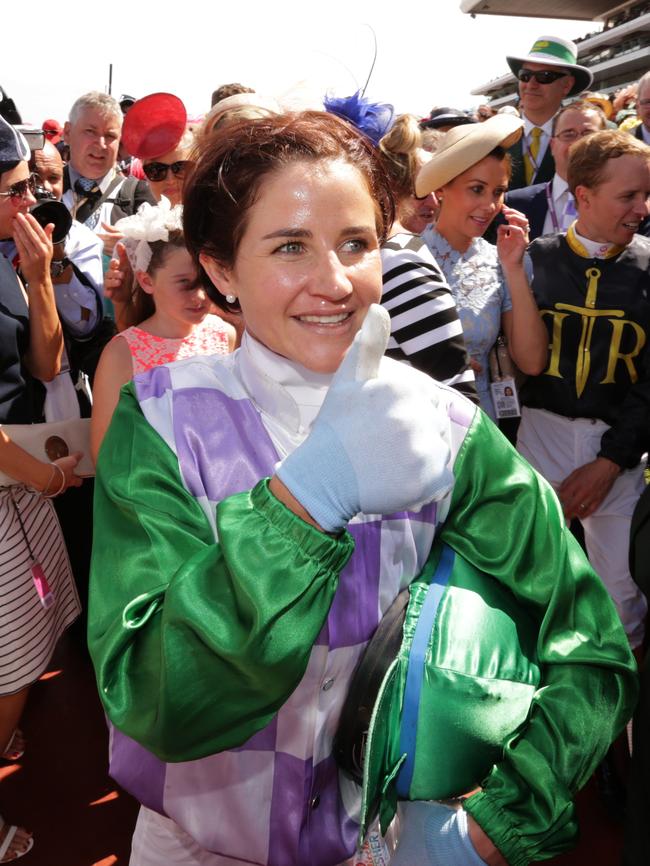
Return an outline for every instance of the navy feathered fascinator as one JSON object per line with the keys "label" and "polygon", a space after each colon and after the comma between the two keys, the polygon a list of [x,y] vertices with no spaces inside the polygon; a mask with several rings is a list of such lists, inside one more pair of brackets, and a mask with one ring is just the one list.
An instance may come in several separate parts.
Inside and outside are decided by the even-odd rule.
{"label": "navy feathered fascinator", "polygon": [[394,109],[392,105],[380,103],[373,103],[361,95],[361,90],[348,97],[325,97],[324,106],[326,111],[336,115],[351,123],[371,140],[377,146],[379,141],[388,131],[392,125],[394,117]]}

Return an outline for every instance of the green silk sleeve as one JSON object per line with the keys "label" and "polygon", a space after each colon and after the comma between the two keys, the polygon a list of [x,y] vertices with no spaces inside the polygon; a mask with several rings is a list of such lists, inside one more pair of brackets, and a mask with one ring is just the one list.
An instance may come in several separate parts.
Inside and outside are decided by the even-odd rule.
{"label": "green silk sleeve", "polygon": [[327,616],[338,582],[338,575],[354,550],[350,535],[333,538],[306,524],[272,496],[264,480],[251,491],[228,497],[217,506],[218,544],[204,512],[182,483],[176,456],[146,421],[129,384],[124,390],[103,444],[97,469],[89,614],[89,645],[105,710],[114,725],[165,761],[193,760],[241,744],[269,722],[302,679],[312,647]]}
{"label": "green silk sleeve", "polygon": [[520,866],[555,855],[573,843],[577,829],[573,797],[589,776],[632,713],[637,691],[635,666],[621,623],[602,581],[597,577],[565,525],[557,498],[548,484],[517,453],[486,417],[477,413],[455,464],[456,482],[449,516],[442,530],[441,537],[476,566],[503,582],[539,622],[538,654],[543,680],[534,698],[527,723],[505,746],[503,757],[483,782],[483,790],[465,801],[465,807],[501,851],[510,866]]}

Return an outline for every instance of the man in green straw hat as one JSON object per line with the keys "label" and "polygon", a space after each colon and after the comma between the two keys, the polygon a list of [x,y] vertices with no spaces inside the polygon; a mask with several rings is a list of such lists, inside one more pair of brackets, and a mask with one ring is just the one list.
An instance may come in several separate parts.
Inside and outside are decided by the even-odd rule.
{"label": "man in green straw hat", "polygon": [[519,82],[520,112],[525,124],[523,138],[509,150],[513,160],[513,174],[510,185],[510,190],[551,180],[555,171],[554,161],[549,146],[552,130],[553,119],[567,96],[575,96],[590,87],[593,77],[588,69],[577,64],[577,48],[573,42],[552,36],[542,36],[537,39],[526,57],[506,56],[507,63]]}

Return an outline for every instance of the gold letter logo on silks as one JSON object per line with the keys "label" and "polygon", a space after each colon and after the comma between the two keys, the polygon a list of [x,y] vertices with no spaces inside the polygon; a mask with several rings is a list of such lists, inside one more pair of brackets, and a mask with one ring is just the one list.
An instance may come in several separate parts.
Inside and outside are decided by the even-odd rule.
{"label": "gold letter logo on silks", "polygon": [[559,365],[561,355],[562,339],[562,326],[564,319],[568,317],[569,313],[560,313],[551,309],[544,309],[539,311],[542,318],[546,315],[552,316],[552,336],[550,346],[550,358],[548,367],[543,374],[561,378],[563,378],[560,372]]}
{"label": "gold letter logo on silks", "polygon": [[[549,315],[553,318],[550,362],[545,374],[562,378],[559,367],[562,347],[562,328],[564,319],[571,313],[579,314],[583,323],[576,358],[576,391],[578,398],[583,394],[589,376],[591,364],[591,343],[596,319],[606,317],[612,325],[612,332],[606,376],[599,384],[614,383],[617,363],[621,359],[626,366],[632,383],[638,380],[638,375],[632,359],[638,355],[646,342],[645,331],[636,323],[622,318],[625,314],[623,310],[610,309],[600,310],[595,309],[598,284],[601,274],[600,268],[592,267],[584,271],[587,278],[587,293],[584,307],[567,304],[556,303],[555,309],[539,310],[542,316]],[[631,352],[620,352],[625,325],[630,325],[636,334],[636,343]]]}
{"label": "gold letter logo on silks", "polygon": [[[586,314],[582,313],[582,332],[578,348],[578,352],[576,360],[576,390],[578,398],[582,395],[588,378],[591,363],[590,352],[591,341],[596,318],[585,310]],[[585,273],[589,280],[587,289],[586,308],[591,311],[595,306],[598,282],[602,272],[596,267],[587,269]]]}
{"label": "gold letter logo on silks", "polygon": [[[646,342],[646,335],[643,329],[636,322],[620,319],[611,321],[613,332],[609,355],[606,375],[601,384],[615,383],[615,371],[618,360],[622,360],[626,365],[631,382],[635,383],[638,379],[638,374],[632,360],[639,354]],[[636,345],[630,353],[621,353],[620,348],[624,329],[626,325],[630,325],[636,334]]]}

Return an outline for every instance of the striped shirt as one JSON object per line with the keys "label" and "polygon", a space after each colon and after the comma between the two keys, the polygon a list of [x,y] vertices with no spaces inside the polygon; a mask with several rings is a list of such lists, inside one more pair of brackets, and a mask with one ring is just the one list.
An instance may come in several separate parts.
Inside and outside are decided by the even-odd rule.
{"label": "striped shirt", "polygon": [[462,327],[451,292],[442,273],[421,237],[400,232],[385,242],[381,249],[383,276],[382,304],[391,316],[391,335],[386,354],[394,359],[407,362],[441,382],[455,388],[478,404],[478,398],[463,335]]}

